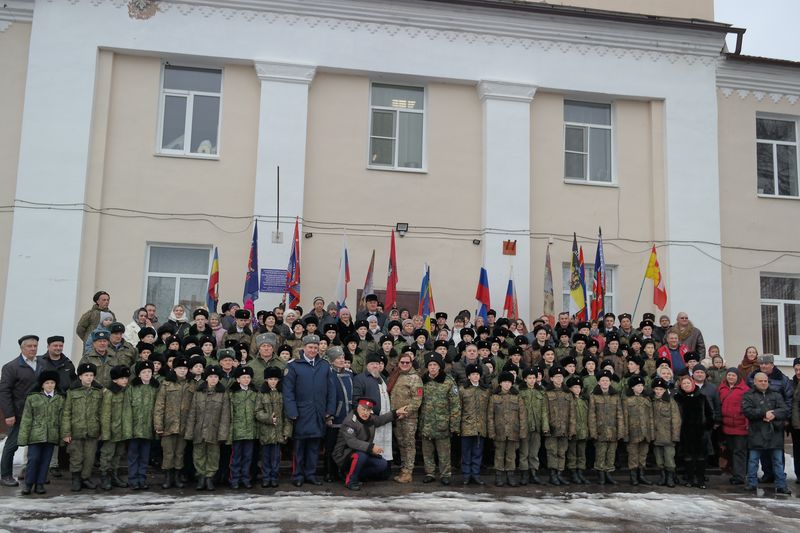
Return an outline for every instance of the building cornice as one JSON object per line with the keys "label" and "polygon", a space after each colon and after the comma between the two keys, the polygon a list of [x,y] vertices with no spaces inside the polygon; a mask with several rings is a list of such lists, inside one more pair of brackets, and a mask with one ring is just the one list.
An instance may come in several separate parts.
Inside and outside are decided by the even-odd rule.
{"label": "building cornice", "polygon": [[256,61],[255,66],[256,72],[259,78],[263,81],[278,81],[292,83],[310,84],[314,77],[316,70],[316,66],[307,65],[283,63],[267,61]]}
{"label": "building cornice", "polygon": [[717,71],[717,86],[726,98],[735,95],[743,99],[751,95],[760,101],[766,98],[776,104],[784,100],[793,105],[797,103],[800,98],[800,70],[795,66],[785,66],[738,60],[721,59],[718,64]]}
{"label": "building cornice", "polygon": [[15,22],[22,22],[31,23],[33,16],[34,0],[4,0],[0,5],[0,33],[4,32]]}
{"label": "building cornice", "polygon": [[514,101],[527,103],[532,101],[537,88],[536,86],[501,81],[483,80],[478,83],[478,93],[481,101],[488,99]]}

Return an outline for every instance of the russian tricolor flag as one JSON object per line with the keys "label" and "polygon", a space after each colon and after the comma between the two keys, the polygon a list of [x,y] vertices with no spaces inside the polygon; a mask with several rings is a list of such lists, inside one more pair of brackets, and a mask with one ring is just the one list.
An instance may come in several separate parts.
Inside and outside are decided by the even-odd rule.
{"label": "russian tricolor flag", "polygon": [[488,322],[488,311],[491,307],[490,302],[490,296],[488,278],[488,274],[485,267],[481,267],[478,285],[475,297],[481,304],[477,314],[483,318],[485,324]]}

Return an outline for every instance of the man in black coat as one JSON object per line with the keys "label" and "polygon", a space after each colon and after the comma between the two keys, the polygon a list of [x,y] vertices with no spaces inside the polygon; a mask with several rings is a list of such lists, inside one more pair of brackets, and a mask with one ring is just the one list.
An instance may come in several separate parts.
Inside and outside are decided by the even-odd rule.
{"label": "man in black coat", "polygon": [[37,384],[37,376],[41,370],[36,357],[38,346],[39,337],[35,335],[25,335],[18,340],[20,348],[20,355],[2,367],[0,378],[0,410],[5,418],[5,424],[10,428],[5,443],[0,461],[0,483],[4,486],[18,486],[18,482],[13,476],[13,459],[18,448],[17,442],[22,416],[23,409],[27,395],[31,388]]}
{"label": "man in black coat", "polygon": [[355,409],[357,405],[357,400],[362,397],[366,397],[374,399],[375,404],[374,409],[377,413],[381,413],[381,394],[380,389],[381,385],[385,385],[385,381],[380,371],[381,359],[379,354],[371,353],[366,356],[366,369],[361,373],[353,377],[353,403],[352,408]]}
{"label": "man in black coat", "polygon": [[40,372],[48,370],[56,371],[59,375],[59,379],[56,386],[56,390],[61,393],[65,394],[73,381],[77,379],[74,363],[63,352],[65,340],[63,336],[52,336],[47,339],[47,353],[37,357]]}

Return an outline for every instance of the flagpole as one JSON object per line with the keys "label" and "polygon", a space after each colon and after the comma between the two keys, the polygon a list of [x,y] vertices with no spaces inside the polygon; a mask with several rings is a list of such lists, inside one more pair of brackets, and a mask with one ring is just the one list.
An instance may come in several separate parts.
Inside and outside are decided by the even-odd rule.
{"label": "flagpole", "polygon": [[646,274],[647,270],[646,268],[645,276],[643,276],[643,278],[638,295],[636,301],[632,316],[634,318],[637,316],[636,313],[639,303],[643,288],[644,285],[646,280]]}

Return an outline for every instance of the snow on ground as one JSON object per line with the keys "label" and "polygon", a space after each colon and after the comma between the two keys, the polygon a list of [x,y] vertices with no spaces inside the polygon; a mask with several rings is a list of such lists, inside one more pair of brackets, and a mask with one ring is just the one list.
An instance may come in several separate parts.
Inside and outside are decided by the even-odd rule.
{"label": "snow on ground", "polygon": [[782,500],[750,497],[732,498],[710,493],[672,494],[661,492],[592,494],[584,492],[567,494],[545,494],[539,497],[445,491],[407,494],[382,497],[376,494],[333,495],[325,492],[279,492],[272,494],[238,493],[231,492],[184,496],[152,492],[116,496],[112,494],[87,494],[43,498],[4,497],[0,503],[0,525],[10,530],[75,532],[92,531],[217,531],[221,527],[247,531],[313,530],[318,531],[369,530],[373,533],[418,530],[443,531],[562,531],[579,529],[587,531],[634,530],[638,532],[663,531],[667,529],[718,532],[722,526],[728,532],[753,530],[783,532],[796,530],[800,514],[800,504],[796,499]]}

